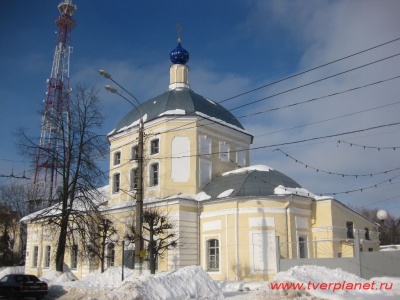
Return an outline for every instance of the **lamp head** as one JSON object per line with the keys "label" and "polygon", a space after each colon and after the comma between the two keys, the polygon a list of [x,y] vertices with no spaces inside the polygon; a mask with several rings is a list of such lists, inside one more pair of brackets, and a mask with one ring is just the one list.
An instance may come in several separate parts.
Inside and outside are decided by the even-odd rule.
{"label": "lamp head", "polygon": [[112,78],[111,77],[111,75],[104,70],[102,70],[102,69],[98,71],[100,75],[108,79]]}
{"label": "lamp head", "polygon": [[377,218],[381,221],[383,222],[384,221],[388,218],[388,214],[386,210],[379,210],[377,213]]}
{"label": "lamp head", "polygon": [[120,237],[119,236],[118,234],[113,234],[110,238],[111,241],[115,243],[117,243],[118,242]]}
{"label": "lamp head", "polygon": [[117,93],[117,89],[115,87],[108,85],[106,85],[105,88],[106,90],[112,93]]}

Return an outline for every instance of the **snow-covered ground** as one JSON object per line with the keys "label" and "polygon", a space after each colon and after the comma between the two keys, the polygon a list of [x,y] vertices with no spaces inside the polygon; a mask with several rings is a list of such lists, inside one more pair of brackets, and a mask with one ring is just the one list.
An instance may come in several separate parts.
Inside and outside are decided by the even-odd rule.
{"label": "snow-covered ground", "polygon": [[[217,299],[241,300],[274,299],[332,299],[339,300],[362,299],[400,299],[400,278],[383,277],[366,280],[339,269],[331,269],[315,266],[298,266],[287,271],[278,273],[273,281],[265,282],[213,281],[200,267],[192,266],[169,272],[161,272],[153,276],[147,273],[137,276],[134,270],[125,269],[125,280],[121,281],[121,267],[108,268],[103,274],[97,271],[90,274],[81,280],[77,280],[71,272],[60,273],[52,271],[42,278],[50,285],[49,293],[46,299],[77,300],[101,300],[126,300],[141,299],[145,300],[160,299]],[[0,268],[0,279],[4,274],[24,272],[24,267]]]}

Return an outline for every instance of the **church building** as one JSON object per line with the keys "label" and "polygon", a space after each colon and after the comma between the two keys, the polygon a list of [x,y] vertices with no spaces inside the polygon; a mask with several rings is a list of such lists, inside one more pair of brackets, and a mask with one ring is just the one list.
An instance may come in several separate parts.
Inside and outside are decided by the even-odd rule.
{"label": "church building", "polygon": [[[353,255],[355,237],[360,236],[362,251],[374,251],[379,249],[377,225],[333,198],[317,197],[288,176],[270,167],[262,165],[251,165],[249,151],[254,138],[243,126],[233,114],[216,102],[194,92],[189,86],[189,53],[183,48],[179,38],[177,47],[171,51],[170,83],[166,91],[134,108],[121,119],[107,137],[110,147],[110,182],[106,188],[101,210],[105,216],[115,224],[119,236],[124,236],[134,220],[138,184],[139,126],[143,120],[143,170],[142,175],[144,208],[155,207],[166,213],[175,226],[179,239],[177,248],[169,251],[164,258],[157,261],[157,270],[162,271],[172,270],[191,265],[200,265],[214,280],[270,280],[276,275],[280,258],[309,258],[342,257]],[[28,219],[28,234],[26,264],[26,272],[42,275],[51,269],[51,249],[56,249],[52,237],[47,237],[36,223]],[[98,268],[99,264],[94,264],[79,256],[80,242],[71,246],[65,262],[79,279]],[[107,263],[111,265],[122,265],[122,248],[116,244]],[[132,251],[130,247],[125,247],[124,252]],[[129,260],[124,259],[126,266],[130,266]]]}

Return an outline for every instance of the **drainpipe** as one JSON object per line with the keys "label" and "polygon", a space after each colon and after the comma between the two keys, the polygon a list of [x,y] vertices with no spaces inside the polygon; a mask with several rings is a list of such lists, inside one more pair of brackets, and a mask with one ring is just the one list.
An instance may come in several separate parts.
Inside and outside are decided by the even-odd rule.
{"label": "drainpipe", "polygon": [[239,267],[239,251],[238,246],[239,248],[238,239],[239,241],[238,224],[238,201],[236,201],[236,205],[235,220],[235,234],[236,254],[235,252],[236,260],[236,281],[238,281],[240,280]]}
{"label": "drainpipe", "polygon": [[201,232],[200,227],[200,202],[198,202],[197,207],[198,205],[197,212],[197,224],[198,228],[197,241],[197,265],[200,266],[201,266],[200,261],[200,250],[201,252],[200,245],[200,236]]}
{"label": "drainpipe", "polygon": [[288,210],[290,206],[290,205],[293,201],[293,195],[289,196],[291,197],[290,202],[286,205],[285,210],[286,227],[286,244],[287,258],[289,258],[289,236],[288,219]]}

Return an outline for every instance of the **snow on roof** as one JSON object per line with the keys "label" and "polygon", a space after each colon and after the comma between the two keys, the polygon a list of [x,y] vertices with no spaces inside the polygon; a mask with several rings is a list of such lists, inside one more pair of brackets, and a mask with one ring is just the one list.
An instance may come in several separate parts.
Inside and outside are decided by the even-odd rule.
{"label": "snow on roof", "polygon": [[231,195],[234,190],[235,189],[229,189],[221,193],[217,196],[217,198],[221,198],[228,197]]}
{"label": "snow on roof", "polygon": [[274,193],[277,195],[297,195],[301,196],[314,198],[316,200],[332,200],[333,198],[334,197],[326,196],[318,196],[314,194],[306,189],[302,188],[290,188],[280,185],[274,189]]}
{"label": "snow on roof", "polygon": [[226,122],[220,119],[213,117],[207,115],[201,112],[197,111],[195,113],[200,116],[204,118],[206,118],[215,122],[226,126],[231,128],[249,135],[251,135],[250,133],[245,130],[234,125]]}
{"label": "snow on roof", "polygon": [[275,170],[274,169],[268,166],[264,165],[255,165],[253,166],[245,167],[231,171],[226,172],[221,175],[224,176],[225,176],[233,174],[240,174],[245,173],[249,171],[255,171],[253,170],[259,171],[263,171],[267,172]]}
{"label": "snow on roof", "polygon": [[164,199],[166,200],[171,199],[175,199],[177,198],[182,199],[186,199],[200,201],[207,200],[211,198],[212,197],[208,195],[204,192],[201,192],[195,195],[181,193],[172,195]]}
{"label": "snow on roof", "polygon": [[[58,203],[52,206],[35,212],[24,217],[19,221],[24,223],[32,221],[39,217],[43,218],[43,217],[56,215],[61,213],[61,203]],[[107,201],[108,197],[109,185],[107,185],[88,192],[92,194],[94,204],[99,205]],[[84,210],[88,209],[86,201],[79,198],[78,194],[74,202],[73,207],[76,210]]]}
{"label": "snow on roof", "polygon": [[[129,125],[123,127],[118,130],[118,132],[120,132],[128,129],[139,125],[140,121],[140,119],[138,119],[136,120]],[[145,122],[147,121],[147,114],[145,114],[142,118],[144,123]],[[117,129],[113,129],[108,135],[109,135],[113,134],[116,130]]]}
{"label": "snow on roof", "polygon": [[173,110],[169,110],[164,112],[160,114],[159,113],[159,117],[166,115],[184,115],[186,114],[185,110],[181,109],[175,109]]}

